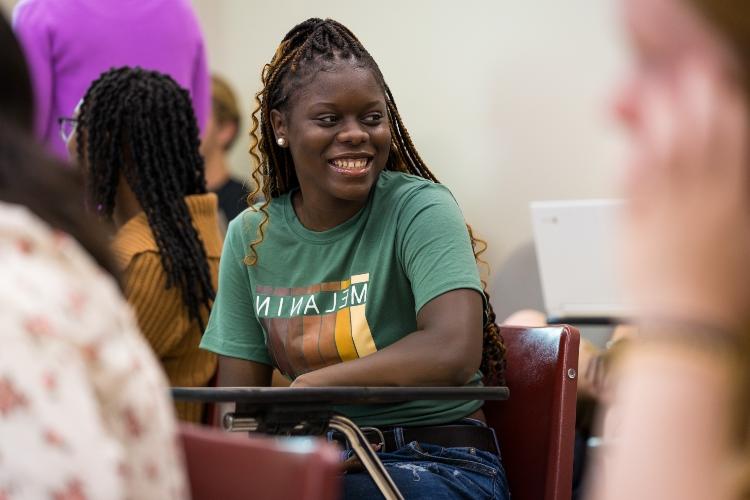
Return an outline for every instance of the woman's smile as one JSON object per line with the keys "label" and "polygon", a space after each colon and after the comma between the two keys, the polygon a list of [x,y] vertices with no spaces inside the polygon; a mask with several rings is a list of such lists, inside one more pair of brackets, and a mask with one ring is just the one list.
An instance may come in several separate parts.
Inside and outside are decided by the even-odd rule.
{"label": "woman's smile", "polygon": [[346,177],[362,177],[368,175],[372,167],[372,161],[373,155],[350,155],[348,156],[341,156],[334,158],[328,160],[328,164],[331,168],[335,172]]}

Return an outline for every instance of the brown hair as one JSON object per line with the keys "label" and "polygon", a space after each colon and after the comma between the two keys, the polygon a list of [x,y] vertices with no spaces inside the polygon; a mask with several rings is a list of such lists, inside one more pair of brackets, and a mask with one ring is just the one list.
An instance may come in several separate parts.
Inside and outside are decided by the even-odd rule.
{"label": "brown hair", "polygon": [[214,73],[211,77],[211,91],[212,111],[214,119],[218,125],[233,124],[236,126],[235,133],[232,138],[225,146],[225,150],[229,150],[234,143],[238,135],[241,121],[241,117],[239,108],[235,94],[226,80]]}
{"label": "brown hair", "polygon": [[31,134],[33,127],[34,109],[31,79],[26,61],[20,45],[7,19],[0,12],[0,69],[2,69],[2,78],[0,78],[0,115],[4,116],[9,122],[21,128]]}
{"label": "brown hair", "polygon": [[742,72],[743,84],[750,98],[750,3],[746,0],[688,0],[699,12],[707,18],[719,35],[724,37],[737,57]]}

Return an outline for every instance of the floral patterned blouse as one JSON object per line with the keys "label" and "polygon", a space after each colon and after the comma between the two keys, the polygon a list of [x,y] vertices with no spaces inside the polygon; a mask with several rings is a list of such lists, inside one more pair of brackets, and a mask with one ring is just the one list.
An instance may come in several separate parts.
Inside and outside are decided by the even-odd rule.
{"label": "floral patterned blouse", "polygon": [[88,499],[171,499],[188,497],[182,458],[176,435],[176,424],[164,374],[138,329],[131,312],[112,278],[105,274],[71,237],[51,229],[23,207],[0,202],[0,447],[0,500],[25,499],[79,500]]}

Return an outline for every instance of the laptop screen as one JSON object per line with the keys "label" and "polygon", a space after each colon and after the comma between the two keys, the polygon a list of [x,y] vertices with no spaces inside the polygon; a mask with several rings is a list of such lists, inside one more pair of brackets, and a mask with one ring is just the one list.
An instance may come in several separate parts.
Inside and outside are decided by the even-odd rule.
{"label": "laptop screen", "polygon": [[531,203],[532,224],[544,300],[548,317],[555,321],[575,319],[605,322],[626,319],[631,311],[623,298],[619,262],[620,216],[625,203],[621,200],[571,200],[567,201],[540,201]]}

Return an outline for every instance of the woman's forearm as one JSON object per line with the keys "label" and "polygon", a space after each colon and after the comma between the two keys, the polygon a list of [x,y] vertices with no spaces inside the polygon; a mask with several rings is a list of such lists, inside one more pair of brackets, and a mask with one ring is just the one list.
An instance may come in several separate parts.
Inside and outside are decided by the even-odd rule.
{"label": "woman's forearm", "polygon": [[465,384],[477,370],[481,361],[481,349],[477,354],[458,346],[446,345],[431,332],[420,330],[412,333],[393,344],[377,352],[365,357],[333,365],[310,372],[297,378],[292,385],[297,387],[304,386],[456,386]]}
{"label": "woman's forearm", "polygon": [[272,366],[261,363],[220,355],[219,357],[218,380],[217,385],[221,387],[265,387],[270,386],[272,374]]}
{"label": "woman's forearm", "polygon": [[638,498],[642,500],[677,498],[682,500],[727,499],[732,497],[732,459],[729,431],[731,418],[733,380],[730,364],[724,357],[700,351],[692,347],[666,344],[638,348],[626,358],[619,374],[616,405],[609,409],[605,419],[605,442],[610,444],[602,451],[604,469],[597,492],[592,498],[611,500]]}
{"label": "woman's forearm", "polygon": [[482,296],[474,290],[458,289],[443,294],[433,299],[423,306],[417,317],[417,330],[386,347],[368,356],[322,368],[306,374],[296,379],[292,386],[457,386],[465,384],[478,369],[481,362],[483,341],[482,336]]}

